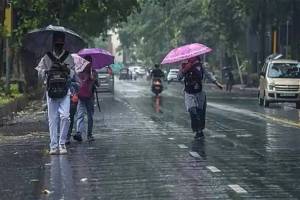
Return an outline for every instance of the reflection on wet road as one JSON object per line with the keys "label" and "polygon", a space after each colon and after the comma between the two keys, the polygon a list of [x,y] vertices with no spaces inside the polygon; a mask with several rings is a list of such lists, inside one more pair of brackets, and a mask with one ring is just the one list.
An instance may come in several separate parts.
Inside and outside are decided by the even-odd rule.
{"label": "reflection on wet road", "polygon": [[116,81],[116,95],[101,94],[101,104],[102,112],[95,111],[95,135],[96,141],[92,143],[84,142],[80,144],[73,142],[69,148],[69,154],[62,156],[50,156],[46,154],[48,137],[38,137],[34,135],[27,138],[22,138],[0,145],[0,193],[1,199],[129,199],[251,199],[300,199],[300,149],[299,112],[289,105],[275,105],[267,109],[257,106],[256,98],[252,96],[236,94],[229,95],[213,90],[208,92],[208,104],[206,136],[204,140],[194,141],[188,114],[185,110],[181,84],[173,83],[157,98],[151,93],[149,83],[141,81],[122,82]]}
{"label": "reflection on wet road", "polygon": [[[300,173],[298,166],[300,159],[299,160],[300,149],[298,144],[300,140],[300,112],[293,108],[294,105],[273,105],[269,108],[265,109],[257,105],[257,101],[255,97],[245,97],[237,95],[230,96],[222,93],[208,91],[208,109],[207,126],[205,144],[205,154],[202,150],[196,151],[191,143],[190,146],[193,152],[198,152],[201,158],[212,164],[217,166],[224,173],[223,178],[232,183],[239,183],[248,193],[253,198],[291,199],[300,197],[298,189],[300,185],[299,177]],[[167,134],[182,143],[188,144],[192,137],[192,133],[188,131],[189,123],[189,118],[184,109],[181,86],[180,84],[174,84],[169,86],[169,90],[164,92],[161,97],[164,103],[161,107],[162,113],[159,114],[151,112],[147,105],[151,105],[151,93],[147,92],[147,86],[142,84],[135,85],[132,84],[131,88],[140,88],[139,93],[129,93],[132,104],[136,106],[141,112],[145,113],[158,123],[166,126],[170,125],[178,131]],[[123,96],[127,98],[127,94],[120,89]]]}

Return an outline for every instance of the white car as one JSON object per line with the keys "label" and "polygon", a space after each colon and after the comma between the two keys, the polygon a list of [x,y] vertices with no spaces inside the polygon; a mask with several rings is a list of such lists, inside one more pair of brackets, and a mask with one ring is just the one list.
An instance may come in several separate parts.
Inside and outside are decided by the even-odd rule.
{"label": "white car", "polygon": [[168,74],[167,77],[167,79],[168,83],[172,81],[178,81],[178,78],[177,78],[179,71],[179,69],[171,69]]}
{"label": "white car", "polygon": [[146,71],[144,67],[140,66],[130,66],[129,69],[131,72],[135,73],[140,76],[142,76],[146,75]]}

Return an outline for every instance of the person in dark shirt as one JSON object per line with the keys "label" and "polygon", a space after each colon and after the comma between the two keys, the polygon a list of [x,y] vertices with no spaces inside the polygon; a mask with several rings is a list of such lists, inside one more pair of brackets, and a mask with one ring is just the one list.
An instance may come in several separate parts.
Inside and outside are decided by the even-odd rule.
{"label": "person in dark shirt", "polygon": [[153,79],[158,78],[159,79],[164,77],[164,73],[163,72],[160,68],[160,65],[159,64],[155,64],[154,68],[151,73],[151,78]]}
{"label": "person in dark shirt", "polygon": [[180,80],[184,79],[185,103],[187,111],[190,113],[191,121],[191,125],[192,129],[195,134],[195,139],[199,139],[204,137],[203,130],[205,127],[206,103],[206,94],[203,88],[202,80],[205,76],[208,79],[221,89],[223,89],[223,87],[216,79],[213,75],[204,68],[201,62],[201,58],[199,56],[189,59],[187,63],[183,63],[178,74],[178,79]]}

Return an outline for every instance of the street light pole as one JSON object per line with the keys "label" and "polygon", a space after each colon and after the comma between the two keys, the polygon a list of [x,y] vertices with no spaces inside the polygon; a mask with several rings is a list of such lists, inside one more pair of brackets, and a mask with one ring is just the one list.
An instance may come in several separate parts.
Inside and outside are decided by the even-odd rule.
{"label": "street light pole", "polygon": [[5,6],[5,11],[4,26],[6,35],[5,44],[5,52],[6,70],[6,74],[5,87],[6,93],[9,93],[10,91],[10,55],[9,38],[11,37],[12,31],[12,11],[11,2],[9,1],[8,0]]}
{"label": "street light pole", "polygon": [[288,52],[289,38],[289,19],[287,19],[286,26],[286,59],[288,56]]}

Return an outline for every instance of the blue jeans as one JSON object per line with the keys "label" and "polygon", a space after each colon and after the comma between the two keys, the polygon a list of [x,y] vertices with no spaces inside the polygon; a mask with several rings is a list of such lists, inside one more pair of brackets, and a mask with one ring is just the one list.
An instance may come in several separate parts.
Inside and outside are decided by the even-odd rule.
{"label": "blue jeans", "polygon": [[79,99],[77,110],[77,124],[76,131],[77,129],[77,134],[82,135],[85,131],[84,121],[84,117],[85,113],[87,114],[88,124],[87,135],[90,136],[92,135],[93,125],[94,106],[94,98],[89,98],[85,99]]}

